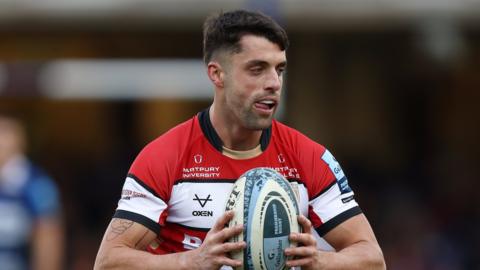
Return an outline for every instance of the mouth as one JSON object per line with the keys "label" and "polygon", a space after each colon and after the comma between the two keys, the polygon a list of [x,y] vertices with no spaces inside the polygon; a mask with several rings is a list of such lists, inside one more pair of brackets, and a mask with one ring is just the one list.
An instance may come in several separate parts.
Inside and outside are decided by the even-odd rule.
{"label": "mouth", "polygon": [[275,107],[276,107],[278,102],[274,99],[269,98],[265,98],[257,101],[253,104],[256,109],[266,113],[271,113]]}

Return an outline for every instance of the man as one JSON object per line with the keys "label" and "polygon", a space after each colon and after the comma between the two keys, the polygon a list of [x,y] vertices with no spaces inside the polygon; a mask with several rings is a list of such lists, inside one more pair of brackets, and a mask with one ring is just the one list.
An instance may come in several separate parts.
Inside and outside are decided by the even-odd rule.
{"label": "man", "polygon": [[296,257],[286,263],[288,267],[299,266],[305,269],[385,269],[383,256],[368,222],[353,198],[353,194],[340,167],[328,150],[296,131],[274,120],[273,116],[279,104],[283,73],[286,67],[287,36],[283,29],[270,18],[258,13],[239,10],[218,14],[208,18],[204,25],[204,57],[208,75],[215,89],[214,101],[211,107],[159,137],[143,149],[134,162],[126,179],[117,210],[105,234],[97,256],[95,269],[218,269],[224,266],[238,267],[243,263],[228,257],[229,252],[245,248],[245,242],[230,243],[225,241],[242,231],[242,227],[224,228],[234,213],[224,212],[225,202],[235,180],[246,171],[255,167],[272,167],[284,174],[299,192],[302,215],[297,219],[303,228],[303,233],[290,235],[291,240],[300,243],[299,247],[286,249],[285,253]]}
{"label": "man", "polygon": [[42,270],[58,270],[62,268],[63,250],[63,229],[60,217],[60,209],[57,190],[52,180],[39,169],[30,163],[24,154],[26,143],[24,128],[20,122],[12,116],[0,114],[0,242],[0,268],[6,270],[25,270],[29,269]]}

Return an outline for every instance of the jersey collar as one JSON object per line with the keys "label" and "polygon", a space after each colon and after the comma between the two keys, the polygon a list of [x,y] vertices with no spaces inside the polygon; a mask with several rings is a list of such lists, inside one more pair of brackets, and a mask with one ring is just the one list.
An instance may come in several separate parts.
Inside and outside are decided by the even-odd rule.
{"label": "jersey collar", "polygon": [[[219,136],[215,130],[210,120],[209,113],[209,108],[204,109],[206,110],[201,111],[198,115],[199,122],[204,135],[207,139],[212,145],[216,149],[220,152],[222,152],[223,148],[222,149],[223,143]],[[271,126],[266,129],[264,129],[260,138],[260,145],[262,152],[267,148],[270,141],[271,135]]]}

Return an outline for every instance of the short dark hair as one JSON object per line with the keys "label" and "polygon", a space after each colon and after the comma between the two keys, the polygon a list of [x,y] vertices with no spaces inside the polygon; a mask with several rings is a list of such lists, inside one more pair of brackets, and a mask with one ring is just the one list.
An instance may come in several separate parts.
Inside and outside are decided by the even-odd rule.
{"label": "short dark hair", "polygon": [[209,16],[205,21],[203,27],[203,55],[206,65],[211,60],[214,53],[218,50],[226,50],[232,52],[240,52],[241,48],[238,42],[243,35],[250,34],[263,37],[276,44],[283,50],[288,49],[289,41],[287,35],[284,29],[280,26],[270,17],[259,12],[255,12],[244,10],[233,10],[235,11],[222,12]]}

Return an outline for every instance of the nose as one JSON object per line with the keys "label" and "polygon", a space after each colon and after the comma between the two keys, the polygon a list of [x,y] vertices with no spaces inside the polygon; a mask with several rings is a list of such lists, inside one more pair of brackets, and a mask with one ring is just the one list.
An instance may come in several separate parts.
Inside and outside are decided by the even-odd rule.
{"label": "nose", "polygon": [[278,70],[273,69],[273,71],[269,72],[265,81],[265,90],[275,92],[280,90],[282,86],[282,75],[279,75],[277,71]]}

